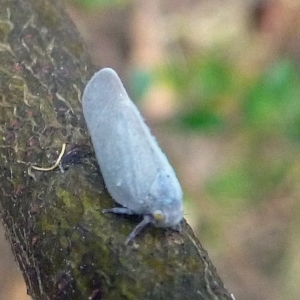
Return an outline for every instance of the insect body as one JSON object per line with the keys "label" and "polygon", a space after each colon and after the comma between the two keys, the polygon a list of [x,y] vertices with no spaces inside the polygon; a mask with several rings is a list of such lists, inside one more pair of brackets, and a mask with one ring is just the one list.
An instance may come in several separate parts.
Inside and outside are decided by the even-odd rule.
{"label": "insect body", "polygon": [[145,123],[137,108],[130,99],[119,78],[115,71],[107,67],[97,72],[88,83],[83,94],[83,111],[96,155],[107,189],[115,201],[123,206],[103,211],[124,214],[134,214],[143,215],[143,220],[127,238],[126,243],[133,239],[146,225],[150,223],[157,227],[176,228],[183,217],[182,190],[174,171]]}

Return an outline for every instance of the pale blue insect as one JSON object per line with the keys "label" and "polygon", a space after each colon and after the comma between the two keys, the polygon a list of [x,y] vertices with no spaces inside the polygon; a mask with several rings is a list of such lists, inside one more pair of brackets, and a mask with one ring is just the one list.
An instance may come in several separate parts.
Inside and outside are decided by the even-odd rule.
{"label": "pale blue insect", "polygon": [[85,118],[99,165],[107,188],[114,200],[123,206],[103,211],[121,214],[134,214],[143,215],[143,220],[131,233],[127,239],[126,243],[133,239],[147,224],[151,223],[157,227],[176,228],[183,217],[182,190],[173,169],[143,120],[137,108],[130,99],[119,78],[115,71],[107,67],[99,71],[91,78],[84,91],[82,104]]}

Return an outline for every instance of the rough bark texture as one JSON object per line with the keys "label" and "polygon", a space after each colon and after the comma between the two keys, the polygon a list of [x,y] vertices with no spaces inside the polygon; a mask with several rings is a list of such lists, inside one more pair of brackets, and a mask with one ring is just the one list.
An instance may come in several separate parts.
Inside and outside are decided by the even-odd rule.
{"label": "rough bark texture", "polygon": [[101,214],[101,208],[113,206],[113,201],[107,194],[94,156],[87,157],[68,167],[64,173],[58,169],[48,172],[34,171],[30,165],[49,166],[54,162],[59,153],[63,143],[67,142],[67,152],[79,145],[90,145],[82,113],[80,100],[83,87],[94,70],[87,59],[83,45],[72,22],[64,12],[61,1],[47,0],[0,0],[0,176],[0,205],[3,222],[15,256],[23,273],[30,295],[36,299],[231,299],[204,250],[187,224],[183,222],[183,231],[179,233],[168,230],[149,228],[136,239],[136,244],[125,246],[123,242],[136,224],[137,219]]}

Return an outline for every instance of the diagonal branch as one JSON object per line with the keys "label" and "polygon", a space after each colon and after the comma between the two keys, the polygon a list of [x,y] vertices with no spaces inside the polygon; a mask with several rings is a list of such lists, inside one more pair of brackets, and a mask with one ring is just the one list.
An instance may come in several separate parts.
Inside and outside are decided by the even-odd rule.
{"label": "diagonal branch", "polygon": [[[78,149],[84,146],[91,151],[80,102],[82,90],[94,70],[86,56],[83,44],[73,24],[64,11],[60,0],[0,0],[0,160],[0,202],[1,214],[12,249],[22,271],[30,294],[35,299],[213,299],[231,299],[204,250],[185,221],[181,233],[149,227],[137,240],[138,245],[125,246],[123,242],[136,224],[136,219],[101,214],[101,209],[113,206],[113,201],[106,192],[94,155],[77,160]],[[73,163],[62,173],[59,168],[46,172],[34,170],[31,165],[46,167],[55,162],[64,143],[67,143],[66,155],[73,155]]]}

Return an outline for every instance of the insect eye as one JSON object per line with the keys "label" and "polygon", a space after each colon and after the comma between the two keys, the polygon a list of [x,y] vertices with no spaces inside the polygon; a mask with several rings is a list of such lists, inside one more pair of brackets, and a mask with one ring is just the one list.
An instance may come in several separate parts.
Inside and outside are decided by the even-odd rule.
{"label": "insect eye", "polygon": [[162,221],[164,219],[164,215],[162,211],[160,210],[155,210],[153,213],[154,220],[157,221]]}

